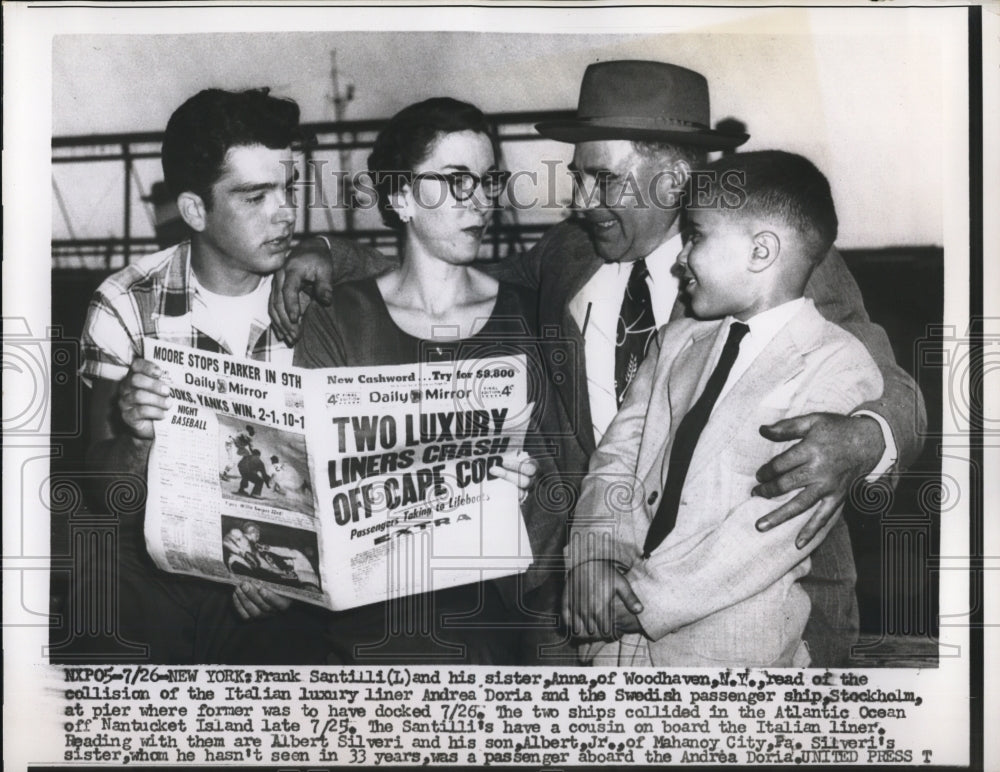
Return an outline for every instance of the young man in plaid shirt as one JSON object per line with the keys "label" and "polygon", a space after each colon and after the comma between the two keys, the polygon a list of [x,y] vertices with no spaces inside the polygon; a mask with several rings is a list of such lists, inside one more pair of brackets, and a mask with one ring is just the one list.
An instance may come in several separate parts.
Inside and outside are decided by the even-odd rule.
{"label": "young man in plaid shirt", "polygon": [[[88,466],[103,473],[145,475],[155,421],[162,419],[168,406],[168,387],[160,381],[158,367],[143,357],[143,336],[213,351],[289,365],[292,351],[272,335],[267,308],[272,273],[281,267],[291,243],[296,214],[293,192],[292,145],[298,134],[299,108],[294,102],[269,96],[266,88],[236,93],[210,89],[195,95],[174,112],[166,128],[162,153],[164,178],[191,233],[191,240],[142,258],[105,280],[92,298],[84,330],[82,376],[90,385],[91,446],[88,451]],[[234,591],[224,585],[163,572],[154,567],[144,549],[141,519],[123,520],[119,540],[119,633],[123,639],[148,645],[150,661],[198,663],[270,659],[260,641],[247,633],[267,623],[247,626],[240,621],[288,607],[288,600],[247,583]]]}

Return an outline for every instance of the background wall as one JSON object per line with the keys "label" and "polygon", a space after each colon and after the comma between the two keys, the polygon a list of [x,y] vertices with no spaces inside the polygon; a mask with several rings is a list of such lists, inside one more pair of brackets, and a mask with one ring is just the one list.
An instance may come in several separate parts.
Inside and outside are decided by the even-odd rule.
{"label": "background wall", "polygon": [[[905,14],[867,14],[864,26],[835,12],[758,11],[751,21],[668,25],[648,27],[646,34],[569,34],[396,32],[115,35],[58,36],[53,42],[53,136],[135,131],[161,131],[174,108],[198,90],[212,85],[232,89],[264,85],[299,102],[304,122],[332,120],[331,50],[336,50],[341,87],[356,87],[347,118],[385,118],[409,102],[444,93],[474,102],[487,112],[575,108],[581,75],[588,63],[615,58],[646,58],[673,62],[703,72],[710,82],[713,121],[732,116],[745,122],[752,137],[745,150],[779,147],[806,154],[830,176],[842,221],[840,244],[845,248],[943,244],[942,193],[944,188],[943,119],[948,109],[947,85],[952,77],[964,78],[964,59],[951,60],[940,29]],[[120,222],[120,174],[91,165],[85,174],[59,181],[70,221],[96,236],[108,235]],[[571,146],[538,142],[534,153],[568,159]],[[67,236],[66,216],[53,208],[53,239]],[[138,168],[147,190],[158,177],[157,163]]]}

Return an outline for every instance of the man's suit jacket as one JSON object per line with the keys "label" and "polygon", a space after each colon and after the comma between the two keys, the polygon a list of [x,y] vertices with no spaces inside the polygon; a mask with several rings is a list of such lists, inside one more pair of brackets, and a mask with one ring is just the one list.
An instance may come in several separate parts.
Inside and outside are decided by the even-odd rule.
{"label": "man's suit jacket", "polygon": [[[549,489],[565,493],[542,501],[559,517],[578,495],[595,444],[591,419],[582,333],[569,310],[569,302],[602,265],[583,226],[568,220],[551,228],[529,252],[496,263],[479,266],[499,278],[532,287],[538,291],[538,318],[543,356],[551,376],[551,404],[543,406],[548,416],[551,447],[561,480]],[[868,320],[860,290],[838,252],[833,248],[813,273],[805,291],[824,317],[846,329],[865,345],[883,373],[885,387],[882,397],[861,406],[882,415],[890,425],[899,453],[899,466],[905,466],[919,454],[926,421],[923,400],[913,380],[896,363],[885,331]],[[828,667],[843,666],[849,656],[848,644],[855,639],[859,622],[852,577],[841,576],[839,568],[852,550],[845,532],[835,532],[813,556],[812,572],[804,583],[813,603],[807,634],[815,664]],[[331,238],[338,281],[346,281],[374,275],[398,265],[398,261],[370,248],[345,239]],[[683,306],[676,304],[672,318],[683,317]]]}
{"label": "man's suit jacket", "polygon": [[[679,320],[663,327],[594,456],[576,509],[568,557],[571,568],[591,559],[612,559],[628,570],[626,577],[645,607],[639,619],[646,635],[628,635],[620,641],[583,647],[587,659],[599,654],[601,664],[649,664],[665,666],[804,666],[810,661],[801,642],[811,605],[800,581],[810,569],[809,553],[832,531],[847,529],[841,517],[835,519],[802,551],[793,545],[801,524],[791,521],[762,534],[753,524],[776,503],[751,496],[756,469],[774,455],[775,445],[760,436],[758,426],[812,411],[849,412],[855,405],[881,396],[882,375],[863,345],[849,333],[822,318],[809,300],[719,400],[701,434],[683,488],[675,527],[646,561],[642,557],[643,544],[662,493],[666,466],[677,425],[704,389],[718,356],[711,356],[724,321]],[[854,581],[854,565],[849,552],[841,557],[840,574]]]}

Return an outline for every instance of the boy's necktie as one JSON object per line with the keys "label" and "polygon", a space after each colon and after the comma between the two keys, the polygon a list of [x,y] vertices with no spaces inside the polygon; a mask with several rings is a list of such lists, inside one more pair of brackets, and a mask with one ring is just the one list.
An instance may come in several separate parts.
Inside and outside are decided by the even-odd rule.
{"label": "boy's necktie", "polygon": [[640,258],[633,263],[620,311],[616,334],[615,371],[615,388],[618,408],[621,406],[627,388],[637,371],[645,355],[652,337],[656,331],[656,324],[652,309],[652,301],[646,278],[649,274],[644,259]]}
{"label": "boy's necktie", "polygon": [[643,547],[643,557],[647,558],[662,542],[674,527],[681,494],[690,463],[699,438],[737,357],[741,340],[749,331],[749,327],[741,322],[733,322],[719,360],[708,381],[702,394],[680,422],[674,436],[661,502],[651,523]]}

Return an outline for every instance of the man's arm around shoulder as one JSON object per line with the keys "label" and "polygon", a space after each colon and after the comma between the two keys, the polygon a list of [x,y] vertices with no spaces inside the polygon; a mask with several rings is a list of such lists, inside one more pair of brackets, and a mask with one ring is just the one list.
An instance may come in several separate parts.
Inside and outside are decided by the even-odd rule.
{"label": "man's arm around shoulder", "polygon": [[300,333],[300,324],[306,309],[314,298],[328,306],[333,287],[338,284],[377,276],[399,266],[399,259],[382,254],[378,250],[350,239],[320,235],[304,239],[292,249],[283,268],[274,274],[268,308],[273,329],[279,338],[289,344],[294,343]]}
{"label": "man's arm around shoulder", "polygon": [[926,410],[923,398],[916,383],[895,361],[893,351],[885,331],[870,320],[859,288],[842,257],[833,246],[825,258],[814,271],[806,288],[806,296],[813,298],[817,308],[823,316],[849,332],[864,344],[882,374],[884,388],[881,396],[857,406],[853,412],[864,409],[882,416],[889,425],[897,450],[897,463],[901,468],[911,464],[920,453],[926,428]]}

